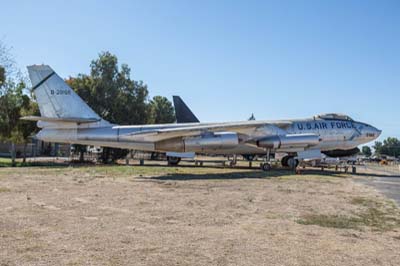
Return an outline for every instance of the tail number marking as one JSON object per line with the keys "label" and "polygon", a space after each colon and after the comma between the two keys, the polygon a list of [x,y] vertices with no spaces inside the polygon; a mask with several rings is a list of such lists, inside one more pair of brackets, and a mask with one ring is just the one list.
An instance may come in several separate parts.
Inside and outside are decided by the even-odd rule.
{"label": "tail number marking", "polygon": [[63,89],[59,90],[58,89],[56,90],[50,90],[52,96],[53,95],[70,95],[71,93],[71,91],[69,90],[61,90]]}

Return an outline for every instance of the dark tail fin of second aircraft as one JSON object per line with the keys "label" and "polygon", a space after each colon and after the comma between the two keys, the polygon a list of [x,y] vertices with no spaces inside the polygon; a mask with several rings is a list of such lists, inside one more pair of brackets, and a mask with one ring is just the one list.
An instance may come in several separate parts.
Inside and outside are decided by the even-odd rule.
{"label": "dark tail fin of second aircraft", "polygon": [[173,96],[173,100],[175,109],[175,112],[177,123],[193,123],[200,122],[198,119],[188,107],[182,99],[178,96]]}

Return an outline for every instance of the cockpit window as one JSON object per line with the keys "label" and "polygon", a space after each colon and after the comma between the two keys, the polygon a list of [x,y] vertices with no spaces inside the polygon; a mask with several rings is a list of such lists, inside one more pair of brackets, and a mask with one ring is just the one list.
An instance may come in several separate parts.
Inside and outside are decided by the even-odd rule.
{"label": "cockpit window", "polygon": [[355,121],[352,118],[344,114],[330,113],[326,113],[328,114],[322,114],[315,116],[315,118],[327,120],[340,120],[351,121]]}

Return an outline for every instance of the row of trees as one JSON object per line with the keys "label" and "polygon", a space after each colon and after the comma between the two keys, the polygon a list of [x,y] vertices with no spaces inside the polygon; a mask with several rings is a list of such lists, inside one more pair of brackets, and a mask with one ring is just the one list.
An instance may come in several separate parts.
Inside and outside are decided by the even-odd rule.
{"label": "row of trees", "polygon": [[383,141],[384,142],[376,141],[373,147],[375,151],[376,154],[381,155],[386,155],[390,156],[399,157],[400,155],[400,143],[399,139],[392,137],[388,137],[388,138]]}
{"label": "row of trees", "polygon": [[[102,117],[111,123],[120,124],[137,124],[170,123],[175,121],[174,109],[171,102],[163,96],[156,96],[150,99],[147,85],[142,81],[138,81],[131,78],[131,68],[126,64],[119,65],[117,57],[109,52],[102,52],[97,59],[93,60],[90,65],[90,74],[79,74],[75,77],[69,77],[66,81],[89,106]],[[31,122],[20,120],[20,116],[31,115],[40,115],[39,110],[34,98],[26,88],[25,78],[17,68],[14,60],[6,46],[0,42],[0,140],[10,142],[12,158],[15,162],[15,154],[14,143],[27,143],[29,137],[37,130],[35,124]],[[125,155],[128,151],[117,149],[104,149],[102,158],[105,162],[110,159],[114,160]],[[82,152],[86,151],[84,146],[75,147]]]}
{"label": "row of trees", "polygon": [[[374,154],[378,156],[384,155],[396,157],[400,157],[400,140],[396,138],[392,137],[388,137],[387,139],[383,140],[383,142],[379,141],[376,141],[373,146],[372,146],[374,150]],[[363,146],[361,151],[363,155],[364,155],[368,157],[372,156],[372,149],[368,146]]]}

